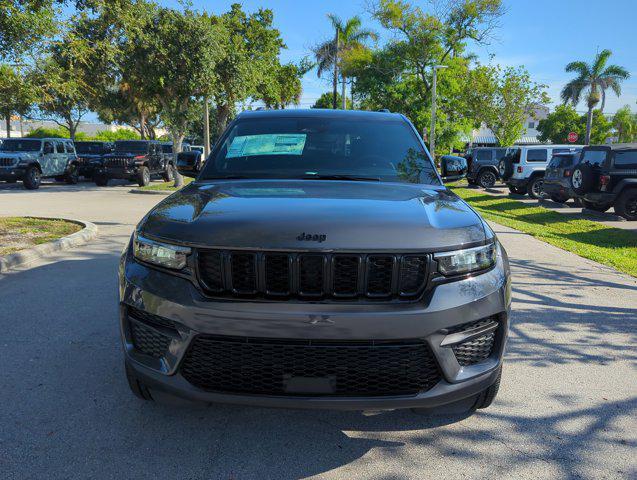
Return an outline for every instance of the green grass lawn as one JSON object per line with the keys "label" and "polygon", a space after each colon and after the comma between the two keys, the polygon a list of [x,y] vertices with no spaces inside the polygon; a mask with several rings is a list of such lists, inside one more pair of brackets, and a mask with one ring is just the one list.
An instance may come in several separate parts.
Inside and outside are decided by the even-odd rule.
{"label": "green grass lawn", "polygon": [[[171,191],[173,192],[179,189],[174,187],[174,182],[153,182],[148,185],[144,187],[135,187],[141,190],[162,191]],[[192,182],[195,179],[188,177],[184,177],[184,186]]]}
{"label": "green grass lawn", "polygon": [[75,223],[62,220],[52,220],[23,217],[0,217],[0,255],[6,255],[27,248],[54,240],[71,234],[81,230],[82,226]]}
{"label": "green grass lawn", "polygon": [[484,218],[529,234],[539,239],[580,256],[612,267],[627,274],[637,277],[637,235],[633,232],[607,226],[597,222],[581,219],[572,219],[560,213],[541,207],[530,206],[510,198],[493,196],[476,190],[455,186],[453,191],[477,210]]}

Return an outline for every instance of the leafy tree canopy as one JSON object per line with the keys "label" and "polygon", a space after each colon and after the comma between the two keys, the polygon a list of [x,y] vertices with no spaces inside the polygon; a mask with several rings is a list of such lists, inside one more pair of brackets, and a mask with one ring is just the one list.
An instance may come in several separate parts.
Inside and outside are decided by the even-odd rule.
{"label": "leafy tree canopy", "polygon": [[[319,97],[311,108],[320,109],[333,109],[333,92],[325,92]],[[337,105],[340,109],[342,104],[342,99],[341,95],[337,91]],[[351,101],[347,97],[346,102],[347,109],[351,109]]]}
{"label": "leafy tree canopy", "polygon": [[[568,143],[568,133],[573,132],[578,133],[578,144],[585,144],[586,141],[585,136],[587,121],[587,114],[581,115],[576,112],[574,107],[570,105],[559,105],[546,118],[539,121],[537,129],[540,133],[538,140],[545,142],[550,142],[556,144],[563,144]],[[603,144],[612,135],[613,123],[606,118],[598,108],[592,112],[593,125],[592,126],[590,144]]]}

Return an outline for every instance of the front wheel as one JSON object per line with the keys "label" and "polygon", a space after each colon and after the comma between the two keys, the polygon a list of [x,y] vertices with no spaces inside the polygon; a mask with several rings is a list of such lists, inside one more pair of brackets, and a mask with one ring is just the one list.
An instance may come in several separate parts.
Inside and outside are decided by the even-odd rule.
{"label": "front wheel", "polygon": [[542,188],[544,180],[543,177],[534,177],[529,183],[527,187],[527,193],[530,197],[534,199],[538,199],[543,196],[543,192]]}
{"label": "front wheel", "polygon": [[550,198],[553,201],[557,203],[565,203],[568,199],[568,197],[566,197],[558,195],[551,195]]}
{"label": "front wheel", "polygon": [[150,172],[148,168],[149,167],[143,166],[142,167],[141,166],[137,175],[137,182],[140,187],[143,187],[149,185],[150,181]]}
{"label": "front wheel", "polygon": [[97,186],[103,187],[108,185],[108,183],[109,179],[106,177],[101,175],[97,175],[94,177],[94,181]]}
{"label": "front wheel", "polygon": [[637,188],[632,188],[626,190],[620,195],[615,204],[615,212],[627,220],[632,221],[637,221]]}
{"label": "front wheel", "polygon": [[30,166],[27,170],[24,177],[23,182],[25,188],[29,190],[34,190],[39,188],[41,181],[41,173],[39,169],[35,166]]}

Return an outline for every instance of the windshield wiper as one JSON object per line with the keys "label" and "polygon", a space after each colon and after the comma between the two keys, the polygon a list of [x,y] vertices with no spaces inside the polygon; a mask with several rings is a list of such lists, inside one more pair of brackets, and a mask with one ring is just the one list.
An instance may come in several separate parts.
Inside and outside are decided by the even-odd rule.
{"label": "windshield wiper", "polygon": [[349,175],[333,174],[309,174],[300,178],[305,179],[330,180],[335,180],[358,181],[370,181],[381,182],[380,178],[376,177],[370,177]]}

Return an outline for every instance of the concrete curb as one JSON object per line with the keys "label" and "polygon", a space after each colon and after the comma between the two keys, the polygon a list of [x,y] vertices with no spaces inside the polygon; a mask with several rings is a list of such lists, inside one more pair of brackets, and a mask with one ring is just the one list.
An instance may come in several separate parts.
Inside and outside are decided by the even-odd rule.
{"label": "concrete curb", "polygon": [[131,189],[128,193],[137,194],[158,195],[163,195],[167,196],[179,190],[171,191],[153,190]]}
{"label": "concrete curb", "polygon": [[96,225],[87,221],[72,219],[53,217],[26,217],[29,218],[38,218],[50,220],[63,220],[83,226],[82,230],[56,240],[0,257],[0,273],[4,273],[10,269],[27,264],[56,252],[67,250],[87,243],[98,235],[98,229]]}

